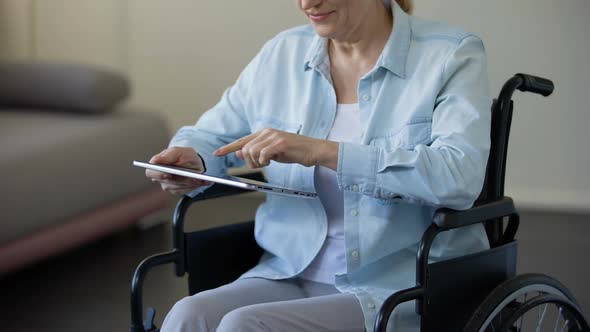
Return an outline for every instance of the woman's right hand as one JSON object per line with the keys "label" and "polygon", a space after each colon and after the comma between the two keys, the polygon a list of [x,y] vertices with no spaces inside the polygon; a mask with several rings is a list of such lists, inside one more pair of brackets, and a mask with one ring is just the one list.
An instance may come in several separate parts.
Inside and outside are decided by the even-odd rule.
{"label": "woman's right hand", "polygon": [[[205,170],[202,159],[194,149],[187,147],[173,147],[164,150],[151,158],[149,162],[151,163],[168,165],[194,169],[199,172],[204,172]],[[146,172],[146,177],[150,178],[153,182],[158,182],[164,191],[168,192],[175,195],[184,195],[200,187],[205,186],[211,182],[161,172],[147,169]]]}

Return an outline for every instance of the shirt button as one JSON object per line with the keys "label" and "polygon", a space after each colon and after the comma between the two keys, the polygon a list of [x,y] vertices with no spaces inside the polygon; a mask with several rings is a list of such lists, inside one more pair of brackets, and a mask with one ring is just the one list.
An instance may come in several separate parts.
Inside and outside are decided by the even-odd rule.
{"label": "shirt button", "polygon": [[366,94],[362,96],[362,99],[365,101],[369,101],[371,98],[372,97],[367,94]]}
{"label": "shirt button", "polygon": [[375,304],[371,302],[370,302],[367,304],[368,308],[373,309],[375,309]]}
{"label": "shirt button", "polygon": [[358,215],[358,211],[356,210],[352,210],[351,213],[352,216],[357,216]]}
{"label": "shirt button", "polygon": [[359,189],[359,187],[357,185],[353,185],[352,188],[353,191],[358,191]]}
{"label": "shirt button", "polygon": [[359,255],[358,251],[357,250],[353,250],[351,253],[352,258],[357,259]]}

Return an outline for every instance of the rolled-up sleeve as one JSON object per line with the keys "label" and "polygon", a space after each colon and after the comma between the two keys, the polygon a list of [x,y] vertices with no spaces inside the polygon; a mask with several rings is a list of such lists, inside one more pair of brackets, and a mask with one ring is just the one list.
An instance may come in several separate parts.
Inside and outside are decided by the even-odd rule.
{"label": "rolled-up sleeve", "polygon": [[349,143],[340,143],[337,176],[339,183],[344,191],[356,189],[367,195],[383,199],[397,199],[431,205],[462,209],[470,208],[477,198],[483,185],[490,146],[491,104],[488,88],[487,63],[483,44],[480,39],[474,36],[468,36],[461,40],[454,51],[450,53],[445,63],[441,77],[441,89],[437,97],[432,117],[431,144],[419,144],[411,149],[398,148],[390,150],[374,146]]}
{"label": "rolled-up sleeve", "polygon": [[226,90],[218,103],[203,114],[193,126],[185,126],[179,129],[170,142],[168,147],[190,147],[196,150],[202,157],[206,165],[208,174],[220,176],[227,175],[227,167],[239,167],[243,165],[243,161],[239,159],[233,153],[223,157],[217,157],[213,155],[214,151],[219,148],[251,133],[250,125],[247,118],[247,111],[249,103],[249,99],[253,95],[254,79],[264,57],[272,41],[269,41],[241,73],[235,84]]}

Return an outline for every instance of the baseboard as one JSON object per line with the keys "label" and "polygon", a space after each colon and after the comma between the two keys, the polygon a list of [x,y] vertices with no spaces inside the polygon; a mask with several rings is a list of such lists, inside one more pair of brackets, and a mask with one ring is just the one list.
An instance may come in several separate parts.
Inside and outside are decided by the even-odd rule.
{"label": "baseboard", "polygon": [[582,191],[554,189],[536,188],[512,187],[506,189],[506,195],[513,198],[516,206],[520,209],[550,211],[586,214],[590,214],[590,193]]}
{"label": "baseboard", "polygon": [[54,256],[104,236],[126,228],[136,223],[138,219],[170,206],[169,195],[156,188],[133,194],[92,210],[69,218],[60,223],[48,226],[26,235],[0,244],[0,276],[18,269],[47,257]]}

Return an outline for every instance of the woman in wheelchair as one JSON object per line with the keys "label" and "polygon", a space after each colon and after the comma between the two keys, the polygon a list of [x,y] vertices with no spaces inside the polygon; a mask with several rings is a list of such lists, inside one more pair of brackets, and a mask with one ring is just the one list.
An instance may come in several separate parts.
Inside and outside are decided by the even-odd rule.
{"label": "woman in wheelchair", "polygon": [[[434,212],[442,206],[459,210],[470,209],[482,189],[490,144],[490,113],[485,50],[480,38],[461,30],[410,16],[413,2],[405,0],[299,0],[297,4],[312,24],[283,32],[267,42],[217,104],[203,115],[195,125],[181,128],[164,151],[154,156],[150,162],[202,169],[213,175],[225,175],[227,167],[244,166],[264,169],[270,183],[319,193],[318,200],[269,194],[256,213],[255,240],[265,252],[257,265],[234,282],[180,300],[167,315],[161,331],[372,331],[379,307],[390,294],[415,285],[415,257],[422,234],[431,223]],[[429,253],[431,262],[484,250],[489,246],[483,225],[477,224],[440,234]],[[207,189],[207,183],[148,170],[145,174],[169,193],[193,195]],[[419,331],[420,321],[411,302],[398,307],[388,322],[390,331]]]}

